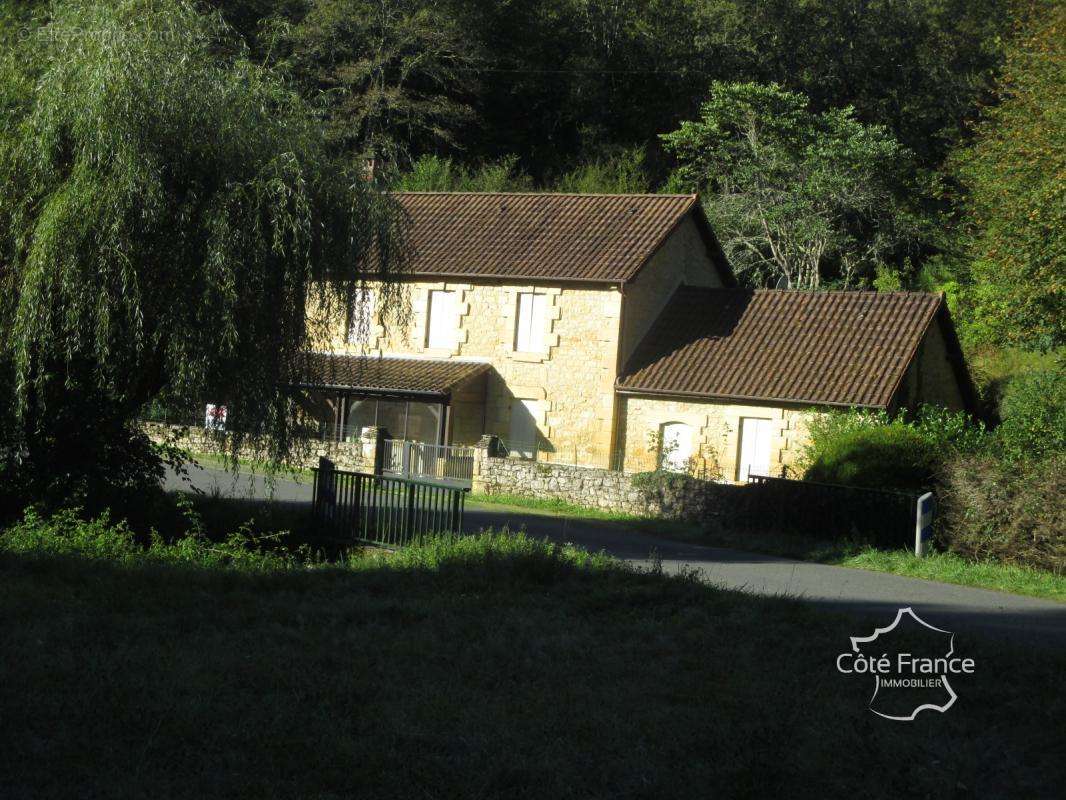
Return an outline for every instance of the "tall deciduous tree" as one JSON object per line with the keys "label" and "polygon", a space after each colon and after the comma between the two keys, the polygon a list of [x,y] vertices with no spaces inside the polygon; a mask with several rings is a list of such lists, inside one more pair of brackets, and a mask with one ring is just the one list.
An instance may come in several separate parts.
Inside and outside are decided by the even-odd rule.
{"label": "tall deciduous tree", "polygon": [[963,206],[964,258],[970,263],[962,271],[962,302],[967,331],[978,341],[1006,342],[1033,347],[1052,347],[1066,344],[1066,6],[1052,2],[1035,2],[1030,23],[1011,48],[1000,88],[1001,104],[990,108],[977,128],[975,141],[955,157],[955,172],[966,191]]}
{"label": "tall deciduous tree", "polygon": [[21,453],[41,469],[92,472],[100,441],[135,440],[127,424],[145,404],[157,397],[224,402],[249,434],[269,434],[271,455],[281,458],[290,445],[293,408],[283,389],[316,331],[308,328],[308,310],[325,319],[334,304],[354,301],[363,278],[389,279],[402,259],[401,217],[392,204],[330,158],[319,126],[302,101],[267,71],[249,62],[224,25],[184,1],[124,0],[105,2],[70,0],[52,5],[51,16],[1,65],[0,95],[0,357],[14,372],[8,390],[17,418],[18,441],[0,451]]}
{"label": "tall deciduous tree", "polygon": [[763,286],[783,282],[794,288],[817,288],[829,279],[847,287],[869,281],[888,258],[900,256],[916,238],[918,221],[903,202],[911,155],[882,127],[865,125],[855,119],[851,108],[812,113],[806,97],[775,85],[715,83],[697,121],[684,122],[678,130],[660,137],[680,164],[671,182],[689,191],[706,190],[705,204],[734,268],[750,283]]}
{"label": "tall deciduous tree", "polygon": [[434,3],[414,0],[312,0],[308,12],[296,22],[277,25],[279,45],[287,51],[285,63],[305,89],[318,94],[330,136],[340,149],[354,156],[373,155],[404,164],[415,154],[440,146],[457,147],[459,134],[473,119],[473,111],[467,101],[476,84],[473,69],[478,62],[476,47],[454,18]]}

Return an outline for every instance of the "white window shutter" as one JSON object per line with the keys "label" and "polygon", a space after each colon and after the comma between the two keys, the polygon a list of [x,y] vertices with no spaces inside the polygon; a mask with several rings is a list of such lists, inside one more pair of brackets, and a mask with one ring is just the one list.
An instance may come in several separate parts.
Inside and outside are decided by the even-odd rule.
{"label": "white window shutter", "polygon": [[370,330],[374,323],[376,316],[376,293],[369,288],[361,292],[352,313],[351,325],[349,331],[348,340],[350,344],[367,344],[370,337]]}
{"label": "white window shutter", "polygon": [[436,349],[452,349],[456,343],[456,333],[457,315],[456,294],[452,291],[432,291],[429,298],[427,343],[428,347]]}
{"label": "white window shutter", "polygon": [[526,293],[520,293],[518,297],[518,311],[516,325],[515,350],[519,352],[541,352],[544,348],[544,335],[546,324],[547,296],[542,294]]}

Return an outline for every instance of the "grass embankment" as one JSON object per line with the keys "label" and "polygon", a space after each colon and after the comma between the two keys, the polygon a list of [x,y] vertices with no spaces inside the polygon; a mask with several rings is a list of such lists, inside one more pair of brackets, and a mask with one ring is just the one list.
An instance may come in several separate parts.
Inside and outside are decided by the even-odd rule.
{"label": "grass embankment", "polygon": [[0,746],[0,797],[324,797],[747,797],[1052,796],[1064,776],[1055,731],[1066,709],[1056,678],[1066,667],[1062,654],[959,636],[956,649],[977,660],[977,672],[953,682],[960,699],[946,715],[925,712],[913,723],[891,723],[867,711],[872,678],[838,674],[834,658],[870,626],[810,605],[715,590],[690,579],[635,573],[610,559],[514,536],[486,535],[455,541],[440,540],[390,555],[354,553],[331,564],[195,538],[145,548],[106,524],[79,525],[69,519],[55,523],[32,521],[0,534],[0,617],[5,621],[0,673],[3,742]]}
{"label": "grass embankment", "polygon": [[970,561],[952,553],[933,552],[920,559],[907,549],[885,551],[860,543],[835,540],[815,540],[772,532],[740,531],[709,527],[696,524],[613,513],[552,500],[533,499],[510,495],[471,495],[471,502],[499,505],[570,517],[600,521],[651,535],[699,544],[732,548],[828,564],[1007,592],[1066,602],[1066,575],[995,561]]}

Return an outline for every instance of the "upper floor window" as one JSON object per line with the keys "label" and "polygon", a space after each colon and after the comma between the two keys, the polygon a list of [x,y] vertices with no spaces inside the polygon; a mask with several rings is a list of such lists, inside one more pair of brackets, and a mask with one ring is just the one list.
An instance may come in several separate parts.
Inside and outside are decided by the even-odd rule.
{"label": "upper floor window", "polygon": [[369,343],[371,331],[375,321],[376,309],[376,294],[370,288],[365,288],[357,292],[354,302],[354,306],[349,313],[348,333],[347,340],[349,344],[355,344],[364,345]]}
{"label": "upper floor window", "polygon": [[458,312],[456,291],[430,291],[427,311],[426,346],[430,348],[441,349],[452,349],[456,343]]}
{"label": "upper floor window", "polygon": [[529,293],[519,293],[518,298],[514,347],[515,351],[535,353],[544,350],[546,320],[547,296],[543,294]]}

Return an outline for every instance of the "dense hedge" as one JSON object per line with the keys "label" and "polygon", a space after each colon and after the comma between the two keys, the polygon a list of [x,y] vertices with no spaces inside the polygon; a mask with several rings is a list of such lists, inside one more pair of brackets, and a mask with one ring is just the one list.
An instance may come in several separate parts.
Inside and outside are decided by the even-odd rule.
{"label": "dense hedge", "polygon": [[1066,454],[1061,452],[1024,470],[991,456],[972,456],[951,461],[944,467],[939,493],[941,514],[938,536],[942,547],[972,559],[993,559],[1050,570],[1060,574],[1066,572],[1066,468]]}
{"label": "dense hedge", "polygon": [[1066,453],[1066,368],[1034,372],[1017,378],[1009,383],[1002,400],[1000,412],[1003,420],[997,431],[998,444],[1002,457],[1013,463],[1024,464],[1043,460],[1057,453]]}
{"label": "dense hedge", "polygon": [[810,440],[805,449],[802,465],[804,480],[870,488],[915,491],[927,489],[935,485],[938,469],[951,454],[976,452],[986,445],[987,433],[982,425],[972,422],[966,415],[927,405],[913,415],[891,416],[884,412],[850,411],[829,413],[810,422]]}
{"label": "dense hedge", "polygon": [[968,420],[965,415],[927,407],[910,416],[858,411],[832,412],[813,422],[802,475],[807,480],[875,488],[937,491],[940,507],[938,535],[942,547],[972,559],[989,558],[1062,572],[1066,564],[1066,375],[1062,368],[1028,373],[1008,383],[999,412],[1002,422],[993,432]]}

